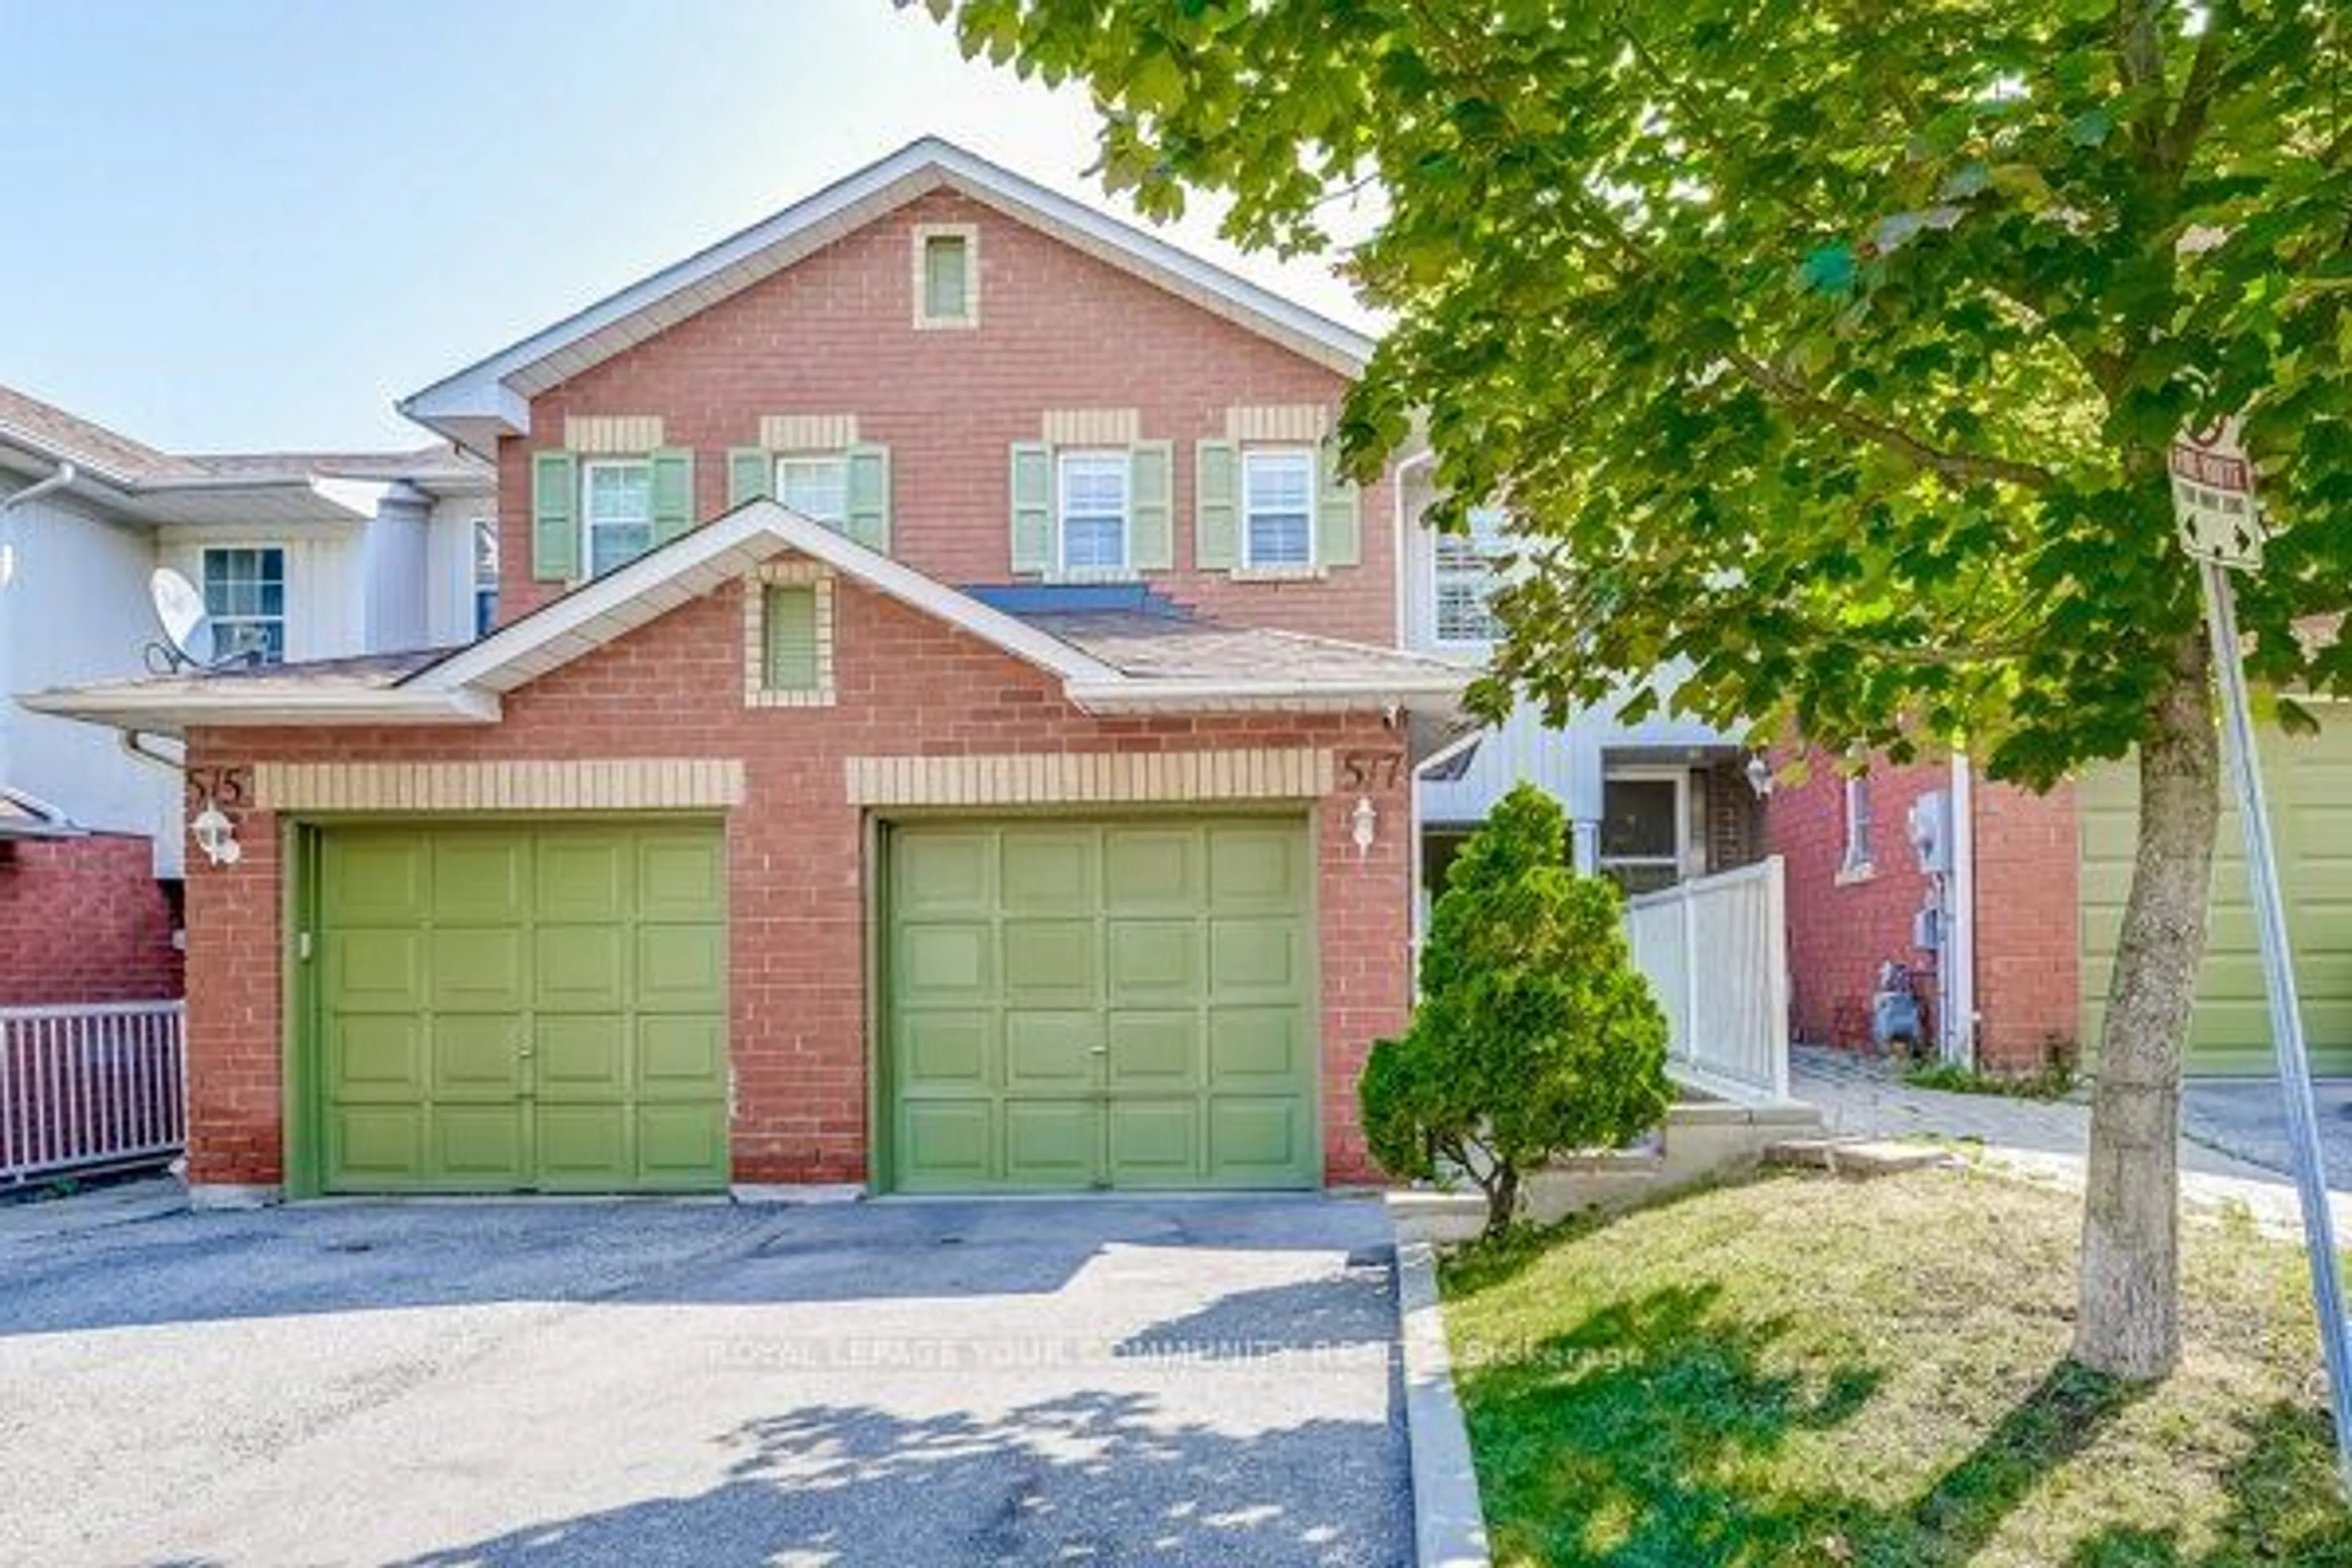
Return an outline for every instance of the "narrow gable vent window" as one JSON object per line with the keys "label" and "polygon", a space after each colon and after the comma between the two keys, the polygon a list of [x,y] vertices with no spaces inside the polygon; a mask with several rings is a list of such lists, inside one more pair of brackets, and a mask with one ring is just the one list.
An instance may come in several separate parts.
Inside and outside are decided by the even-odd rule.
{"label": "narrow gable vent window", "polygon": [[772,692],[806,692],[817,689],[819,671],[815,586],[812,584],[770,584],[765,586],[765,689]]}
{"label": "narrow gable vent window", "polygon": [[834,702],[834,581],[822,568],[808,561],[779,561],[756,569],[745,583],[745,699],[752,708],[821,707]]}
{"label": "narrow gable vent window", "polygon": [[972,225],[919,226],[914,232],[915,325],[919,328],[963,327],[977,325],[978,300],[977,233]]}
{"label": "narrow gable vent window", "polygon": [[1307,448],[1246,449],[1244,454],[1243,479],[1246,564],[1250,568],[1308,567],[1314,563],[1314,514],[1315,454]]}

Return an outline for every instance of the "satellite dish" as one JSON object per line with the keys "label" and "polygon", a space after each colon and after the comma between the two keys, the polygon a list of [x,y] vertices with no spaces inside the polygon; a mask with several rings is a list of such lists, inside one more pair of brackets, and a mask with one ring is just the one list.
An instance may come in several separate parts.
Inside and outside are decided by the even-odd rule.
{"label": "satellite dish", "polygon": [[218,658],[219,650],[213,623],[199,592],[184,575],[166,567],[152,572],[150,581],[151,600],[164,637],[163,650],[173,668],[212,666]]}

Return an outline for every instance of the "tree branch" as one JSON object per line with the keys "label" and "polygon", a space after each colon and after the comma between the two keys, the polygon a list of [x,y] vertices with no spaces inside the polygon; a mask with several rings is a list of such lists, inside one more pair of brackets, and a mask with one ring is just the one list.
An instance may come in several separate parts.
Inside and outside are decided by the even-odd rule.
{"label": "tree branch", "polygon": [[1961,452],[1935,447],[1890,424],[1825,396],[1743,351],[1734,350],[1727,361],[1745,379],[1781,402],[1811,414],[1844,432],[1893,452],[1954,486],[1987,482],[2006,483],[2042,492],[2056,489],[2056,475],[2039,465],[1982,454]]}

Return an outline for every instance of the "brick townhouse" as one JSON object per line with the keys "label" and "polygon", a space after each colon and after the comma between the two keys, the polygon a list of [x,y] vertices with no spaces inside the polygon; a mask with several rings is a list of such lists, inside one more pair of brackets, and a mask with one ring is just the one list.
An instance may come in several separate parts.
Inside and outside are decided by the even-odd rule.
{"label": "brick townhouse", "polygon": [[1399,650],[1393,477],[1360,489],[1338,473],[1328,437],[1368,342],[1196,258],[942,142],[924,141],[415,395],[404,412],[499,465],[499,626],[471,647],[90,685],[34,700],[42,710],[185,740],[201,836],[187,875],[192,1182],[211,1201],[340,1192],[784,1189],[906,1191],[1301,1186],[1369,1179],[1354,1081],[1370,1041],[1402,1026],[1409,998],[1410,768],[1453,724],[1465,670]]}

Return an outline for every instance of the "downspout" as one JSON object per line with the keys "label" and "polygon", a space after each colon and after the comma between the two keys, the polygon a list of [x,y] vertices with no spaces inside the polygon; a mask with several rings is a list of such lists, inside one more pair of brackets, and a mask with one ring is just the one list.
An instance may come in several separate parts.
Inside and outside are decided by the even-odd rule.
{"label": "downspout", "polygon": [[1948,892],[1950,924],[1944,957],[1947,974],[1944,1026],[1946,1059],[1972,1069],[1977,1065],[1976,903],[1975,837],[1972,761],[1964,750],[1950,757],[1950,879]]}

